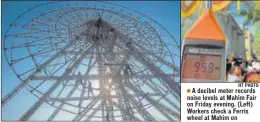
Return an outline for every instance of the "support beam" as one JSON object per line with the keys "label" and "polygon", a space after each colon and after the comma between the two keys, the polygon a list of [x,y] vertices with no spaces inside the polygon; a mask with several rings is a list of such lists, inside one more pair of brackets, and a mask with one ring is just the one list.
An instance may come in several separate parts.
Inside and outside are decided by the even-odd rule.
{"label": "support beam", "polygon": [[[177,72],[177,75],[180,71],[180,68],[176,66],[175,66],[171,63],[166,60],[163,59],[155,54],[148,51],[148,50],[137,43],[133,43],[136,44],[134,45],[140,48],[141,50],[142,48],[142,52],[144,52],[154,57],[161,63],[165,65],[166,65],[171,68],[176,72]],[[135,54],[141,55],[139,54],[141,51],[134,49],[136,53]]]}
{"label": "support beam", "polygon": [[118,98],[119,108],[120,109],[123,121],[133,121],[134,118],[132,114],[133,112],[133,111],[129,102],[129,97],[126,96],[127,91],[126,91],[124,86],[123,85],[122,80],[121,80],[118,78],[114,78],[111,80],[116,81],[114,86],[116,86],[116,95],[118,95],[119,99]]}
{"label": "support beam", "polygon": [[[91,74],[93,75],[84,76],[80,76],[82,79],[87,80],[98,80],[103,78],[108,79],[113,77],[110,75],[106,75],[102,76],[102,78],[98,76],[100,75],[95,74]],[[36,76],[32,79],[35,80],[45,80],[49,81],[48,80],[52,81],[55,80],[55,81],[59,79],[60,76],[51,76],[47,77],[43,76]],[[157,77],[152,74],[138,74],[136,75],[131,75],[128,77],[133,78],[137,78],[135,79],[143,78],[141,79],[150,78],[155,78]],[[66,76],[64,77],[68,80],[75,80],[79,78],[79,76],[77,75],[72,75],[68,76]],[[163,75],[166,77],[170,77],[170,78],[174,76],[175,75],[175,77],[180,77],[177,75],[173,74],[167,74]],[[120,79],[121,78],[125,77],[123,75],[119,75]]]}
{"label": "support beam", "polygon": [[[104,67],[103,62],[104,64],[103,60],[104,61],[102,56],[101,53],[100,54],[102,47],[101,49],[99,44],[97,44],[95,50],[96,48],[96,56],[98,71],[98,77],[100,77],[102,78],[98,80],[100,89],[101,89],[100,92],[101,96],[102,96],[100,100],[101,100],[101,109],[102,109],[101,113],[102,117],[102,121],[105,121],[105,112],[106,102],[104,98],[105,91],[103,90],[105,89],[104,86],[105,82],[104,84],[105,79],[102,79],[105,77],[103,77],[105,74],[104,69],[105,71]],[[97,33],[99,33],[99,29],[98,27]],[[95,41],[99,41],[101,40],[97,40]]]}
{"label": "support beam", "polygon": [[[149,82],[144,83],[150,87],[150,88],[156,92],[158,92],[162,97],[164,94],[164,93],[157,89],[152,85],[150,84],[153,84],[152,81],[150,82]],[[180,110],[180,106],[176,105],[173,101],[172,103],[172,100],[171,100],[166,97],[165,96],[164,100],[176,109],[179,110]],[[176,96],[174,96],[178,101],[180,98]]]}
{"label": "support beam", "polygon": [[112,106],[112,110],[110,112],[111,117],[110,115],[112,121],[115,121],[114,108],[113,106],[115,105],[112,103],[112,99],[108,99],[109,104]]}
{"label": "support beam", "polygon": [[[62,76],[66,76],[70,74],[72,70],[76,69],[82,61],[85,56],[86,56],[86,52],[87,52],[93,47],[91,46],[92,47],[88,48],[80,54],[79,58],[67,69],[66,70],[61,76],[59,80],[53,84],[47,92],[43,94],[43,96],[39,99],[38,100],[29,110],[25,112],[19,120],[21,121],[25,121],[29,119],[38,109],[46,99],[47,98],[48,98],[53,91],[63,82],[61,81],[67,80]],[[76,55],[75,59],[77,57]]]}
{"label": "support beam", "polygon": [[[1,103],[2,105],[0,106],[3,106],[11,99],[20,91],[21,91],[21,89],[25,87],[25,84],[29,84],[28,83],[33,77],[39,73],[38,70],[35,71],[25,79],[21,81],[23,82],[21,83],[17,86],[10,92],[4,97],[1,99]],[[69,47],[74,44],[75,44],[76,41],[70,41],[70,43],[69,43],[62,49],[58,52],[52,57],[41,65],[38,69],[41,70],[46,66],[56,59],[58,56],[59,58],[59,55],[63,54],[64,51]]]}
{"label": "support beam", "polygon": [[173,91],[179,95],[180,95],[180,89],[178,84],[176,84],[178,83],[174,81],[174,79],[167,77],[163,71],[159,68],[157,67],[153,64],[143,57],[135,54],[133,54],[136,59],[138,60],[150,69],[150,70],[153,74],[156,77],[162,79],[162,81],[166,83],[170,88],[172,88]]}
{"label": "support beam", "polygon": [[[127,52],[117,52],[114,54],[123,56],[127,54]],[[69,51],[65,53],[69,54],[76,54],[79,52],[73,51]],[[139,54],[146,55],[150,54],[151,53],[139,52]],[[110,55],[110,53],[108,52],[103,52],[105,53],[101,53],[99,54],[106,55]],[[89,54],[93,53],[94,52],[89,52]],[[136,53],[137,53],[137,52],[136,51]],[[156,54],[156,53],[155,52],[155,54]],[[159,54],[159,53],[158,52],[158,54]]]}
{"label": "support beam", "polygon": [[[101,100],[102,96],[90,96],[86,97],[71,97],[55,98],[50,98],[46,99],[46,102],[50,102],[57,101],[61,102],[74,101],[79,101],[80,99],[85,100],[90,100],[94,99],[98,97],[99,100],[100,98]],[[146,95],[143,93],[138,92],[134,94],[134,97],[140,97]],[[148,94],[148,96],[160,96],[160,94],[158,93],[152,93]],[[117,95],[111,95],[110,99],[111,97],[111,99],[115,98],[119,98],[121,96]]]}
{"label": "support beam", "polygon": [[[134,53],[130,54],[135,57],[134,58],[148,68],[155,77],[162,79],[162,81],[166,83],[169,87],[173,89],[173,90],[176,94],[180,95],[180,90],[179,86],[176,81],[172,78],[167,77],[165,73],[159,68],[154,64],[149,61],[149,60],[144,57],[144,55],[139,55],[138,52],[143,52],[133,46],[131,46],[131,50],[133,50],[138,53]],[[176,71],[179,72],[179,68],[166,61],[165,61],[159,57],[152,55],[154,56],[158,59],[159,59],[161,63],[166,64],[168,66],[173,68],[175,72]],[[131,41],[128,37],[120,32],[116,31],[117,36],[123,41],[125,41],[122,43],[128,43],[126,42]],[[135,44],[135,46],[140,46],[137,44]],[[141,48],[139,49],[144,49],[145,52],[145,48]],[[178,75],[180,74],[178,73],[177,73]]]}
{"label": "support beam", "polygon": [[142,103],[143,102],[138,101],[132,96],[128,93],[124,94],[128,97],[126,98],[129,98],[129,102],[130,100],[134,106],[135,104],[135,106],[137,110],[142,116],[145,120],[146,121],[156,121],[156,120],[144,107]]}
{"label": "support beam", "polygon": [[[48,121],[52,121],[56,115],[57,115],[60,110],[60,109],[66,104],[62,103],[57,107],[59,108],[56,108],[56,109],[53,113],[48,119]],[[80,83],[76,83],[72,89],[66,97],[66,98],[70,98],[73,94],[77,88],[79,84]],[[47,101],[46,100],[46,102],[47,102]]]}
{"label": "support beam", "polygon": [[[79,121],[91,110],[91,106],[92,107],[99,101],[102,96],[101,93],[100,94],[93,98],[93,99],[79,114],[72,120],[75,121]],[[110,88],[112,84],[109,84],[109,86]],[[102,104],[102,102],[100,105],[100,109]]]}
{"label": "support beam", "polygon": [[[97,108],[90,113],[90,115],[88,115],[88,117],[84,120],[87,122],[88,122],[93,118],[91,117],[95,117],[94,116],[98,111],[98,109],[101,109],[101,103]],[[80,120],[79,119],[79,121],[80,121]]]}
{"label": "support beam", "polygon": [[[119,109],[120,109],[120,105],[112,100],[110,101],[109,102]],[[133,114],[134,121],[143,121],[141,120],[134,115]]]}
{"label": "support beam", "polygon": [[100,94],[99,93],[98,97],[97,97],[90,102],[80,113],[77,113],[79,114],[75,117],[74,117],[73,121],[80,121],[92,108],[92,107],[96,105],[96,103],[100,100],[98,98],[102,95]]}
{"label": "support beam", "polygon": [[[170,116],[168,115],[170,115],[176,118],[176,120],[180,120],[180,114],[170,109],[166,106],[155,100],[151,97],[147,95],[146,94],[145,99],[148,101],[158,110],[167,118],[171,120],[172,120]],[[128,87],[134,91],[137,92],[143,92],[143,91],[136,88],[131,84],[128,84]],[[166,112],[169,114],[164,113]]]}
{"label": "support beam", "polygon": [[[154,119],[153,116],[145,109],[144,108],[144,107],[141,102],[136,100],[129,92],[125,90],[125,85],[124,87],[121,81],[123,80],[121,80],[117,77],[115,75],[115,80],[113,80],[117,82],[116,83],[120,86],[118,87],[122,90],[123,88],[123,92],[122,93],[124,94],[122,94],[124,98],[125,98],[134,105],[135,105],[137,111],[141,114],[145,121],[155,121],[155,117]],[[143,93],[144,95],[146,94],[144,93]],[[138,93],[137,91],[136,93]]]}

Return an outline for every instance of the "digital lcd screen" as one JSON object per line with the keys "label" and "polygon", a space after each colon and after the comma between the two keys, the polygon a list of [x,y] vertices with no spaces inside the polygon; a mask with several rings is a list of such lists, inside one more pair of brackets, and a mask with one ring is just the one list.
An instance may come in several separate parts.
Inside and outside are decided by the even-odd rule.
{"label": "digital lcd screen", "polygon": [[197,55],[189,54],[187,55],[186,55],[183,61],[182,72],[182,78],[197,79],[215,80],[220,80],[220,70],[221,60],[220,56],[204,55]]}

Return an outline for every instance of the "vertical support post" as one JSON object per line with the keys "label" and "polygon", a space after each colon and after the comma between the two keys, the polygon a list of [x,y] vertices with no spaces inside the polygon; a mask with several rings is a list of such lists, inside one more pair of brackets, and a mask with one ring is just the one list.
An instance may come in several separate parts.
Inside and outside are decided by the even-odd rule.
{"label": "vertical support post", "polygon": [[210,8],[211,10],[212,6],[212,1],[211,0],[207,0],[206,2],[205,0],[205,8]]}

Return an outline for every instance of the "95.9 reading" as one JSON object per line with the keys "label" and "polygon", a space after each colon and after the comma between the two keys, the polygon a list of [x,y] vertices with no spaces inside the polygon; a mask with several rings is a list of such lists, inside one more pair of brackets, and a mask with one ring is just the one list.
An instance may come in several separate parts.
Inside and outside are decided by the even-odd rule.
{"label": "95.9 reading", "polygon": [[195,72],[209,73],[213,73],[214,65],[213,63],[198,62],[195,62],[195,66],[194,64],[195,68]]}

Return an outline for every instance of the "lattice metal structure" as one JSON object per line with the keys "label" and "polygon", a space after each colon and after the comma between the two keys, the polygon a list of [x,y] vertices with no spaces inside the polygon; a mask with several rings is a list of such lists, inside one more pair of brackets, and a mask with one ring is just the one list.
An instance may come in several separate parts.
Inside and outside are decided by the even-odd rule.
{"label": "lattice metal structure", "polygon": [[32,8],[25,12],[12,22],[4,37],[4,52],[9,65],[21,82],[16,88],[2,98],[2,107],[16,96],[22,89],[26,88],[39,99],[20,117],[20,120],[30,120],[31,116],[41,108],[42,104],[47,104],[55,109],[48,111],[52,114],[46,119],[49,121],[60,119],[55,118],[60,111],[67,112],[73,115],[70,121],[90,121],[94,120],[107,121],[171,121],[180,119],[180,103],[179,72],[180,45],[167,30],[154,20],[134,10],[118,5],[106,2],[83,1],[77,2],[50,2]]}

